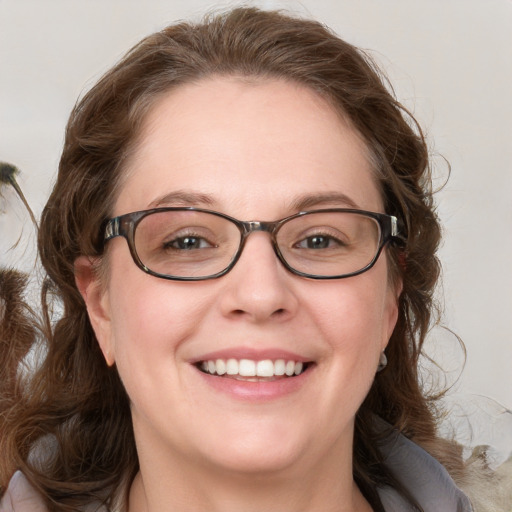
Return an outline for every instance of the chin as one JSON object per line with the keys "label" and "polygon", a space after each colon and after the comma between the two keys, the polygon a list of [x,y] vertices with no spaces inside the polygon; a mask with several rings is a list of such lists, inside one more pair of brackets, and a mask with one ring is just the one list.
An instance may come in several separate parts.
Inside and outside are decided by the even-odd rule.
{"label": "chin", "polygon": [[235,473],[241,476],[262,477],[266,475],[271,475],[275,476],[276,473],[285,473],[296,465],[300,459],[300,455],[296,453],[271,453],[268,446],[263,454],[261,450],[240,450],[236,449],[227,456],[220,458],[216,458],[212,460],[213,465],[222,470],[229,472]]}

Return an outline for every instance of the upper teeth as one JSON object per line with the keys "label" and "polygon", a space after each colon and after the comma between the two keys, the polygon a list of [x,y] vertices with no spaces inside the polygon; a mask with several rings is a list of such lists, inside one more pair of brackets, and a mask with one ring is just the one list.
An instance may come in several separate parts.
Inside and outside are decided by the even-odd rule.
{"label": "upper teeth", "polygon": [[239,375],[245,377],[259,377],[288,376],[299,375],[303,369],[303,363],[291,360],[287,360],[280,359],[273,361],[269,359],[256,361],[247,359],[226,359],[211,360],[201,362],[201,370],[211,374],[224,375]]}

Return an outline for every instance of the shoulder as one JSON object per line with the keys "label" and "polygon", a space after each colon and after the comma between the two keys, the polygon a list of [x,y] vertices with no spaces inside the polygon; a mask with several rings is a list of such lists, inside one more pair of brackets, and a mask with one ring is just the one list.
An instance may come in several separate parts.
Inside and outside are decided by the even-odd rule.
{"label": "shoulder", "polygon": [[479,446],[474,449],[472,454],[466,462],[466,470],[462,476],[457,482],[460,487],[471,497],[475,512],[512,512],[512,453],[506,461],[499,464],[494,464],[490,462],[491,457],[488,451],[490,447],[484,446]]}
{"label": "shoulder", "polygon": [[[402,435],[395,432],[392,436],[388,437],[381,450],[385,458],[385,463],[399,481],[423,508],[425,512],[438,512],[442,510],[456,510],[460,512],[509,512],[512,501],[512,456],[496,468],[492,469],[488,463],[484,447],[477,448],[466,462],[464,472],[454,481],[443,466],[423,449]],[[386,511],[399,512],[411,512],[412,508],[393,488],[380,488],[379,493]]]}
{"label": "shoulder", "polygon": [[[381,449],[385,463],[400,483],[423,508],[425,512],[438,512],[442,510],[456,510],[462,512],[473,512],[473,508],[467,495],[457,486],[444,467],[424,450],[401,434],[396,432],[387,438]],[[378,491],[386,509],[395,512],[408,512],[413,509],[393,489],[385,488]]]}

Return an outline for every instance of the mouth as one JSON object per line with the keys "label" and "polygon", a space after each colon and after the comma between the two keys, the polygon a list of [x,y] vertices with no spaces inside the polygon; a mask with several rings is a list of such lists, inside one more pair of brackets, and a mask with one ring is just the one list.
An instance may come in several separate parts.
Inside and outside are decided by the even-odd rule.
{"label": "mouth", "polygon": [[232,379],[249,382],[269,382],[279,380],[290,379],[305,373],[314,363],[281,359],[274,360],[270,359],[258,360],[229,358],[225,359],[205,360],[197,362],[195,366],[202,372],[216,377]]}

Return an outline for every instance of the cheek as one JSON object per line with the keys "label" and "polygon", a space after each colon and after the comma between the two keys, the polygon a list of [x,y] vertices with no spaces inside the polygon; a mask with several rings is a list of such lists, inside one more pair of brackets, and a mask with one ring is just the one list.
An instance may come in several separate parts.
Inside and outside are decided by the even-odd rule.
{"label": "cheek", "polygon": [[200,319],[210,304],[206,295],[201,293],[193,283],[182,283],[167,281],[146,274],[136,267],[131,260],[127,263],[120,258],[112,267],[109,288],[111,315],[111,335],[116,365],[129,394],[139,394],[149,391],[155,379],[171,380],[176,378],[172,369],[180,358],[186,341],[194,335]]}
{"label": "cheek", "polygon": [[374,362],[386,345],[395,322],[396,305],[391,290],[388,285],[386,273],[378,265],[364,274],[336,282],[331,282],[321,289],[321,293],[316,293],[312,288],[311,293],[310,310],[315,322],[323,337],[328,342],[331,352],[341,356],[345,364],[349,364],[373,367]]}
{"label": "cheek", "polygon": [[116,350],[121,352],[123,348],[131,350],[143,351],[146,358],[160,349],[175,351],[179,349],[182,342],[192,335],[204,309],[206,300],[197,294],[175,289],[171,292],[168,288],[174,288],[173,285],[161,280],[164,286],[154,282],[157,278],[148,277],[147,281],[152,281],[139,286],[130,286],[130,290],[123,291],[119,289],[113,301],[113,322]]}
{"label": "cheek", "polygon": [[329,411],[329,420],[326,424],[326,438],[334,440],[347,425],[352,423],[357,412],[368,393],[375,377],[380,354],[387,344],[388,339],[390,304],[390,295],[385,271],[380,271],[378,267],[358,276],[344,280],[322,283],[311,287],[308,294],[308,323],[315,325],[317,339],[323,340],[324,349],[317,370],[321,372],[322,392],[311,405],[311,410],[315,407],[320,411]]}

